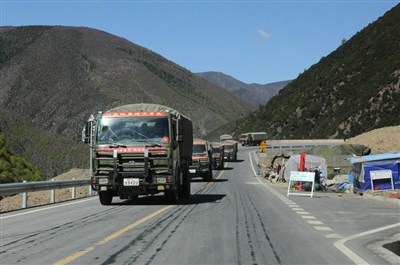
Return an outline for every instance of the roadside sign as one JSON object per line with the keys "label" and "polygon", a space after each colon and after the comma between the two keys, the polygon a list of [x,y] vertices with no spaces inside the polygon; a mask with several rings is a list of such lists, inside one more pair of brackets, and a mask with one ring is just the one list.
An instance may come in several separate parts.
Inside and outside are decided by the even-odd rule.
{"label": "roadside sign", "polygon": [[266,153],[267,146],[265,141],[261,141],[260,146],[260,153]]}
{"label": "roadside sign", "polygon": [[374,193],[374,185],[373,181],[376,180],[386,179],[390,179],[391,183],[391,187],[393,191],[394,189],[394,185],[392,175],[392,171],[390,170],[378,170],[374,171],[370,171],[371,187],[371,188]]}
{"label": "roadside sign", "polygon": [[[313,172],[292,171],[291,171],[288,186],[287,198],[290,195],[309,196],[312,197],[315,183],[315,173]],[[300,183],[298,182],[311,182],[312,184],[311,188],[311,192],[305,192],[301,191],[295,192],[291,192],[291,188],[292,184],[296,183]]]}

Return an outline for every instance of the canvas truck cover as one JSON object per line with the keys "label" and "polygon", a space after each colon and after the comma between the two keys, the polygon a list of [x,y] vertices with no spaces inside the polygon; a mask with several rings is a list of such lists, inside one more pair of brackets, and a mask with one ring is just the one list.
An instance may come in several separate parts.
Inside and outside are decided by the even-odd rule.
{"label": "canvas truck cover", "polygon": [[102,114],[105,115],[112,113],[122,113],[126,112],[127,113],[131,112],[144,113],[150,113],[155,116],[160,115],[164,116],[169,114],[181,120],[182,131],[183,139],[183,145],[180,145],[181,149],[180,151],[182,156],[191,158],[193,146],[193,129],[191,120],[176,110],[167,106],[156,104],[142,103],[137,104],[130,104],[117,107],[106,111]]}
{"label": "canvas truck cover", "polygon": [[253,138],[253,140],[267,140],[267,134],[264,132],[252,132],[248,134],[251,135]]}
{"label": "canvas truck cover", "polygon": [[220,136],[220,141],[222,142],[223,141],[232,140],[233,139],[232,135],[225,134]]}

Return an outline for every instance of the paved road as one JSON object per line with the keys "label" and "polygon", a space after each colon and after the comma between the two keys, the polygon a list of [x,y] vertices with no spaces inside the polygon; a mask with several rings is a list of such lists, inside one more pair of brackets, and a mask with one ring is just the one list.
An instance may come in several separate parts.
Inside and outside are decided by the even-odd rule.
{"label": "paved road", "polygon": [[343,198],[329,194],[315,193],[313,198],[294,196],[286,197],[284,185],[270,184],[255,176],[252,166],[251,152],[255,148],[241,148],[238,155],[239,162],[228,162],[224,171],[215,173],[215,180],[209,183],[194,179],[192,185],[192,199],[185,205],[166,205],[160,196],[147,197],[134,201],[116,201],[112,206],[101,206],[97,197],[49,206],[27,209],[1,215],[1,255],[0,264],[220,264],[353,264],[359,262],[374,264],[390,264],[369,248],[371,242],[375,242],[399,232],[399,205],[374,200]]}

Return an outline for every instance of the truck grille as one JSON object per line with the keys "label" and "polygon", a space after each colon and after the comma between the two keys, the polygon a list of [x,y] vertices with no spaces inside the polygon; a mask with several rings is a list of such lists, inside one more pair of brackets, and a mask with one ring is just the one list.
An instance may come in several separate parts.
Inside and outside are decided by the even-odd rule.
{"label": "truck grille", "polygon": [[[144,153],[121,153],[117,155],[117,161],[116,165],[119,175],[125,176],[129,176],[144,177],[145,169],[145,160]],[[149,152],[148,167],[147,169],[157,174],[170,173],[171,163],[167,153],[155,153]],[[100,176],[103,175],[110,175],[114,170],[114,159],[112,154],[97,154],[95,161],[96,175]]]}

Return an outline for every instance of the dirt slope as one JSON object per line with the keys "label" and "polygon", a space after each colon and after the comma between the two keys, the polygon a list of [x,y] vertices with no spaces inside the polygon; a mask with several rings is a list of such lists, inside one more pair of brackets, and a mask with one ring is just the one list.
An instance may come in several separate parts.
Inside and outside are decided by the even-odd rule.
{"label": "dirt slope", "polygon": [[385,153],[390,152],[400,152],[400,125],[398,126],[394,126],[377,129],[367,132],[355,137],[346,140],[350,143],[355,144],[362,144],[367,146],[371,148],[373,154]]}

